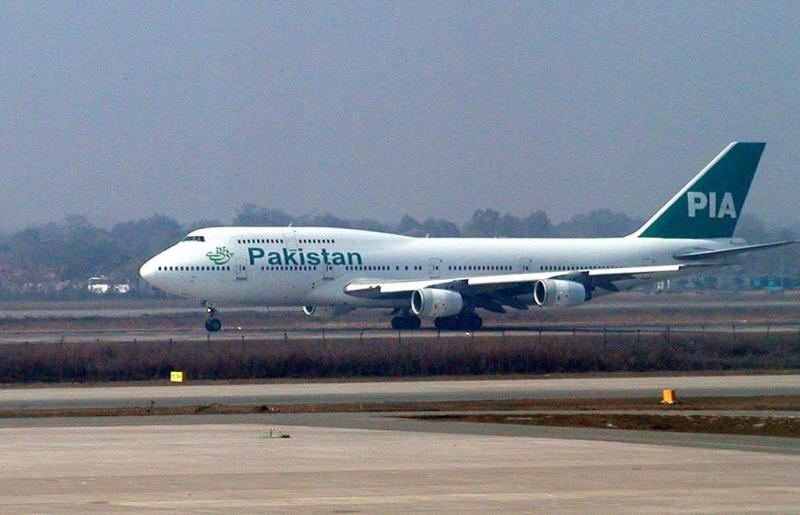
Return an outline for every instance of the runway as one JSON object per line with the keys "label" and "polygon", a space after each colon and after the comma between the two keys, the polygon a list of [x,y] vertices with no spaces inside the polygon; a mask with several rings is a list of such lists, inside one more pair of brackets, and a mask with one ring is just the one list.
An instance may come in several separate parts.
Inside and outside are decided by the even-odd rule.
{"label": "runway", "polygon": [[151,403],[161,406],[224,404],[264,404],[390,402],[522,399],[529,398],[566,398],[659,397],[662,388],[674,388],[683,396],[723,396],[800,395],[800,374],[781,375],[749,375],[646,377],[557,378],[549,379],[401,381],[388,381],[232,384],[46,388],[0,388],[0,406],[8,408],[44,408],[142,406]]}
{"label": "runway", "polygon": [[[0,320],[56,318],[60,319],[160,317],[182,315],[204,315],[203,307],[196,302],[178,298],[163,299],[118,299],[114,301],[109,299],[49,302],[10,302],[0,314]],[[590,303],[580,306],[582,312],[602,313],[611,310],[648,309],[654,311],[669,309],[684,309],[691,304],[702,310],[726,310],[755,305],[769,309],[792,308],[800,306],[800,295],[792,291],[774,295],[748,291],[735,293],[717,292],[706,294],[691,293],[660,295],[651,295],[633,291],[595,299]],[[299,307],[225,306],[221,312],[226,314],[249,313],[261,316],[278,315],[296,315],[299,320],[305,319]],[[386,319],[390,310],[385,310],[375,317]]]}
{"label": "runway", "polygon": [[[800,467],[800,456],[762,452],[575,439],[565,430],[559,437],[511,436],[514,427],[446,428],[361,429],[336,427],[336,420],[314,426],[311,415],[297,425],[266,416],[228,421],[197,417],[192,420],[106,420],[98,422],[77,419],[68,424],[0,428],[4,465],[0,471],[0,510],[4,513],[112,512],[263,511],[284,513],[409,512],[459,513],[480,511],[501,512],[546,512],[739,511],[795,512],[800,493],[796,478]],[[288,434],[291,438],[267,438],[271,427]]]}

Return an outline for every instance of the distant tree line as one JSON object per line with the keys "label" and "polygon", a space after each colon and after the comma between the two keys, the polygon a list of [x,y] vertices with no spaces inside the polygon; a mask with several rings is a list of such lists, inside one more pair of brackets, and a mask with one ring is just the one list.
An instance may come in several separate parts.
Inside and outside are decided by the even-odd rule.
{"label": "distant tree line", "polygon": [[[181,239],[187,232],[200,227],[230,225],[216,220],[206,220],[184,225],[167,216],[158,214],[142,219],[118,223],[109,228],[96,227],[83,216],[68,215],[63,222],[32,226],[15,232],[0,233],[0,296],[5,297],[37,295],[54,296],[79,296],[85,293],[85,282],[89,276],[105,275],[117,281],[136,280],[139,266],[148,258]],[[394,224],[372,219],[346,219],[330,214],[293,216],[279,209],[243,204],[230,224],[244,226],[302,226],[306,225],[351,228],[398,233],[418,237],[601,237],[626,235],[640,226],[644,220],[606,209],[594,210],[555,224],[545,211],[537,210],[521,217],[491,209],[477,209],[468,220],[460,224],[444,219],[428,218],[420,221],[408,214]],[[800,251],[795,247],[773,252],[748,256],[746,263],[754,272],[796,274],[800,267]],[[800,228],[771,229],[755,216],[744,216],[738,225],[737,235],[753,242],[800,238]]]}
{"label": "distant tree line", "polygon": [[631,233],[645,221],[605,209],[601,209],[578,215],[565,222],[554,224],[545,211],[537,210],[523,217],[490,209],[477,209],[467,221],[459,225],[451,221],[429,217],[422,221],[406,214],[396,224],[387,223],[372,219],[344,219],[329,213],[315,216],[292,216],[280,210],[245,203],[233,220],[233,225],[250,226],[317,226],[349,228],[398,233],[411,236],[450,237],[558,237],[619,236]]}

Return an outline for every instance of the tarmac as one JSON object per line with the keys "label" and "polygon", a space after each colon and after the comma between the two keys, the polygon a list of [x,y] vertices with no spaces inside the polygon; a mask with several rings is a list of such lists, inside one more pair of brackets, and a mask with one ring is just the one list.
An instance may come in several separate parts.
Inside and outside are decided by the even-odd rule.
{"label": "tarmac", "polygon": [[[4,461],[0,471],[0,513],[125,513],[178,512],[363,513],[412,512],[458,513],[473,512],[734,512],[796,512],[800,496],[800,455],[777,452],[753,452],[713,447],[607,441],[603,438],[577,439],[569,430],[482,424],[409,421],[366,414],[349,415],[352,424],[379,424],[370,428],[340,427],[348,416],[308,415],[293,420],[269,415],[117,418],[100,419],[18,420],[0,427],[0,447]],[[525,431],[551,430],[546,437]]]}

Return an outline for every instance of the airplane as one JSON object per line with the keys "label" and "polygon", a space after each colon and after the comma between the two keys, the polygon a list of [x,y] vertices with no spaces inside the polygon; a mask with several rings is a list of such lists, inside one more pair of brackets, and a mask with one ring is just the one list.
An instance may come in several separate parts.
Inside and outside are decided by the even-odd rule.
{"label": "airplane", "polygon": [[580,305],[597,297],[626,290],[648,283],[735,263],[738,255],[798,243],[792,240],[753,245],[732,236],[766,143],[732,142],[634,233],[616,238],[423,238],[360,230],[318,227],[212,227],[194,230],[182,240],[141,265],[140,277],[163,291],[203,301],[208,315],[204,326],[209,333],[222,329],[217,313],[218,303],[244,303],[265,306],[294,306],[315,317],[336,317],[358,308],[392,308],[391,326],[395,329],[419,329],[424,319],[431,320],[436,328],[446,330],[476,330],[483,324],[477,309],[503,314],[509,309],[556,308]]}

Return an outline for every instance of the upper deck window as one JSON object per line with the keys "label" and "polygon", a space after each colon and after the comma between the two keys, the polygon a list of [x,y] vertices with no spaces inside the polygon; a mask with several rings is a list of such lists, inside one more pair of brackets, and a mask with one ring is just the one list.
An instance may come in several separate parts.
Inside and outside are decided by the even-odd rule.
{"label": "upper deck window", "polygon": [[196,235],[194,236],[189,236],[185,237],[183,241],[195,241],[204,242],[205,240],[204,236]]}

